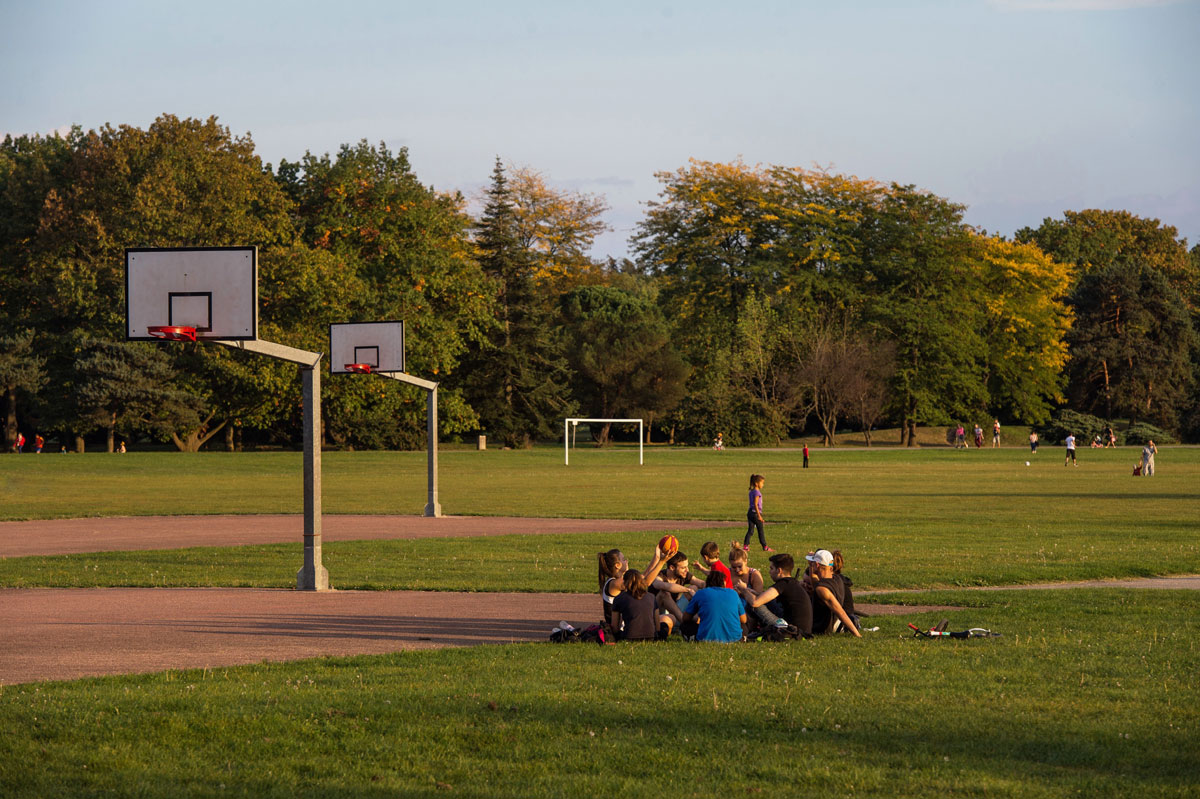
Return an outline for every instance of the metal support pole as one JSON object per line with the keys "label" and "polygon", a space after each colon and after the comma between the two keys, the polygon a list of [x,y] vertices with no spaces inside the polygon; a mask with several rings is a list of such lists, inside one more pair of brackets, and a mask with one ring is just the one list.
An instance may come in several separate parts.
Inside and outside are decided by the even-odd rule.
{"label": "metal support pole", "polygon": [[424,516],[441,518],[442,514],[441,508],[438,498],[438,462],[437,387],[435,383],[432,388],[427,391],[427,471],[428,499],[424,511]]}
{"label": "metal support pole", "polygon": [[329,590],[328,574],[322,563],[321,452],[320,372],[315,363],[310,366],[301,366],[303,408],[304,484],[304,566],[297,574],[297,590]]}

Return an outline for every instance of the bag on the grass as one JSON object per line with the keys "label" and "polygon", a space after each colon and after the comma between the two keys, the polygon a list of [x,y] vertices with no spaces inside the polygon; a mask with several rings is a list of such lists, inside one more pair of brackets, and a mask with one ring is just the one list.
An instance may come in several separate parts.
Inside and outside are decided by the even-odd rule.
{"label": "bag on the grass", "polygon": [[600,624],[593,624],[581,630],[570,627],[557,627],[550,633],[549,640],[553,643],[577,643],[581,642],[602,644],[613,643],[612,635]]}
{"label": "bag on the grass", "polygon": [[765,642],[780,642],[794,640],[798,640],[804,637],[798,628],[793,625],[788,625],[784,627],[771,625],[760,629],[757,633],[747,637],[747,640],[753,640]]}
{"label": "bag on the grass", "polygon": [[593,624],[580,632],[579,641],[584,642],[591,642],[601,644],[608,644],[615,643],[610,632],[601,624]]}

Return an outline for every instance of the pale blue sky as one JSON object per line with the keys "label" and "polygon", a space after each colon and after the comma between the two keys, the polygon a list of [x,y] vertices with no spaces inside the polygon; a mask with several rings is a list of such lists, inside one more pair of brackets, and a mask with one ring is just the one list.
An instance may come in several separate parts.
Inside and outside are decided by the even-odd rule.
{"label": "pale blue sky", "polygon": [[841,0],[777,2],[468,2],[284,2],[277,0],[182,2],[0,0],[0,132],[47,132],[67,125],[148,124],[161,113],[218,118],[236,134],[250,133],[267,162],[324,152],[361,139],[408,147],[416,173],[427,184],[473,195],[486,183],[495,157],[540,171],[557,186],[606,195],[615,232],[602,238],[595,253],[620,255],[645,202],[658,195],[656,171],[675,170],[693,158],[830,167],[837,171],[923,187],[968,206],[967,221],[1005,235],[1071,208],[1121,208],[1174,225],[1195,245],[1200,228],[1200,0]]}

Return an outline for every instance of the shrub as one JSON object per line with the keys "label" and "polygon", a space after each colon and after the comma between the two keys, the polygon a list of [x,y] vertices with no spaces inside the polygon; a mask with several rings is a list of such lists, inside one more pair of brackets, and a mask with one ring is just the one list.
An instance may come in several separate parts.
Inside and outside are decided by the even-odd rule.
{"label": "shrub", "polygon": [[1128,427],[1125,433],[1125,443],[1132,445],[1142,445],[1153,439],[1157,444],[1172,444],[1177,443],[1176,439],[1168,432],[1147,423],[1136,423]]}
{"label": "shrub", "polygon": [[1066,409],[1061,409],[1053,414],[1051,421],[1037,429],[1040,438],[1044,441],[1055,444],[1063,442],[1069,433],[1073,433],[1077,440],[1077,446],[1086,447],[1093,437],[1103,432],[1108,423],[1097,417]]}

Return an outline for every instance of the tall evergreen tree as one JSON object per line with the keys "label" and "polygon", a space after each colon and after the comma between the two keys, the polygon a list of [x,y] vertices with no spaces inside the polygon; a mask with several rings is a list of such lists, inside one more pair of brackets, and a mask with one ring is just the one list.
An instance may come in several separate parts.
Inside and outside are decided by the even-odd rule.
{"label": "tall evergreen tree", "polygon": [[171,358],[163,348],[152,344],[99,341],[88,341],[85,354],[76,361],[78,403],[82,424],[106,430],[108,451],[113,452],[116,432],[148,432],[161,439],[178,438],[178,429],[195,429],[199,418],[196,408],[204,406],[201,398],[176,387]]}
{"label": "tall evergreen tree", "polygon": [[556,326],[552,309],[548,307],[535,286],[533,258],[518,240],[515,207],[503,165],[497,157],[482,217],[476,227],[477,258],[485,273],[496,281],[496,324],[484,345],[474,351],[463,371],[466,393],[485,430],[509,447],[528,447],[534,438],[553,436],[557,428],[557,419],[574,411],[568,388],[570,373],[565,356],[565,341]]}

